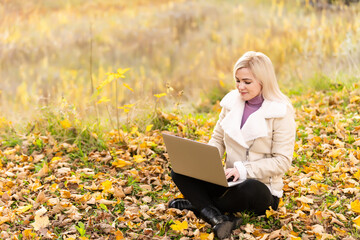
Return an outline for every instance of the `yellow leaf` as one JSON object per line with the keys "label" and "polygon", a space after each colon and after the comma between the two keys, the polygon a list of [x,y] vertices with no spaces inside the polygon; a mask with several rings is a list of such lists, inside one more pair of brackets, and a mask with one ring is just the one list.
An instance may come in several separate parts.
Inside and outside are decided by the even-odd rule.
{"label": "yellow leaf", "polygon": [[58,188],[58,184],[54,183],[50,186],[50,188],[49,189],[51,193],[54,193]]}
{"label": "yellow leaf", "polygon": [[109,192],[110,192],[110,191],[112,187],[112,182],[108,180],[107,180],[103,182],[102,183],[103,191],[104,193]]}
{"label": "yellow leaf", "polygon": [[200,233],[200,236],[199,236],[201,240],[212,240],[214,238],[213,234],[205,233]]}
{"label": "yellow leaf", "polygon": [[149,124],[151,125],[146,126],[146,132],[148,132],[152,129],[153,125],[154,124]]}
{"label": "yellow leaf", "polygon": [[22,232],[23,234],[24,239],[34,239],[36,235],[36,234],[32,232],[32,229],[26,229]]}
{"label": "yellow leaf", "polygon": [[132,165],[132,163],[121,159],[118,159],[112,163],[112,165],[118,168],[120,168],[124,167],[128,165]]}
{"label": "yellow leaf", "polygon": [[119,68],[118,70],[117,68],[117,73],[119,78],[125,78],[125,75],[124,75],[128,70],[129,72],[130,68],[126,68],[126,69]]}
{"label": "yellow leaf", "polygon": [[135,126],[131,128],[131,130],[130,134],[138,134],[138,127]]}
{"label": "yellow leaf", "polygon": [[311,177],[312,179],[320,181],[323,180],[323,177],[320,173],[316,172],[317,173],[313,173],[315,174]]}
{"label": "yellow leaf", "polygon": [[30,203],[29,205],[23,206],[16,209],[15,210],[16,213],[23,213],[29,210],[33,207]]}
{"label": "yellow leaf", "polygon": [[131,222],[133,221],[128,221],[127,224],[131,229],[138,228],[139,227],[141,223],[136,223],[138,224]]}
{"label": "yellow leaf", "polygon": [[67,119],[66,119],[62,121],[61,120],[60,125],[63,127],[61,128],[67,129],[71,127],[71,124],[69,120]]}
{"label": "yellow leaf", "polygon": [[66,240],[75,240],[75,238],[69,237],[69,238],[64,239]]}
{"label": "yellow leaf", "polygon": [[266,210],[266,217],[268,218],[276,213],[272,208],[270,210]]}
{"label": "yellow leaf", "polygon": [[84,237],[79,237],[80,240],[88,240],[90,238]]}
{"label": "yellow leaf", "polygon": [[220,78],[219,83],[221,87],[225,87],[225,85],[222,79],[221,80]]}
{"label": "yellow leaf", "polygon": [[132,108],[135,104],[128,104],[124,105],[124,107],[128,108]]}
{"label": "yellow leaf", "polygon": [[360,170],[359,170],[353,175],[356,179],[360,180]]}
{"label": "yellow leaf", "polygon": [[122,106],[121,106],[117,108],[121,109],[126,113],[128,113],[130,110],[135,104],[129,104]]}
{"label": "yellow leaf", "polygon": [[177,220],[176,219],[174,224],[170,226],[171,228],[172,229],[176,231],[184,232],[184,230],[188,228],[188,224],[186,220],[185,220],[182,222],[181,222]]}
{"label": "yellow leaf", "polygon": [[360,96],[354,96],[350,99],[350,103],[352,103],[356,102],[360,100]]}
{"label": "yellow leaf", "polygon": [[107,79],[106,79],[102,82],[100,84],[96,89],[99,90],[105,86],[113,81],[113,79],[115,79],[114,75],[108,73],[108,75]]}
{"label": "yellow leaf", "polygon": [[106,97],[102,97],[97,103],[98,104],[105,102],[109,102],[110,100],[110,99]]}
{"label": "yellow leaf", "polygon": [[124,83],[123,82],[123,86],[130,90],[130,91],[134,92],[134,91],[128,84]]}
{"label": "yellow leaf", "polygon": [[147,159],[145,159],[140,155],[134,155],[134,160],[136,163],[140,163],[145,161]]}
{"label": "yellow leaf", "polygon": [[53,162],[63,159],[60,157],[53,157],[51,161],[52,162]]}
{"label": "yellow leaf", "polygon": [[353,212],[360,213],[360,203],[359,199],[354,200],[356,201],[351,202],[351,209]]}
{"label": "yellow leaf", "polygon": [[359,216],[352,221],[355,223],[359,228],[360,226],[360,216]]}
{"label": "yellow leaf", "polygon": [[41,228],[45,228],[50,224],[48,216],[45,216],[41,217],[37,215],[35,217],[35,222],[30,224],[34,227],[35,232],[36,231],[37,231],[41,229]]}
{"label": "yellow leaf", "polygon": [[164,93],[159,93],[161,94],[157,94],[153,95],[157,98],[160,98],[165,96],[168,94]]}
{"label": "yellow leaf", "polygon": [[116,240],[119,240],[124,239],[123,233],[119,230],[118,229],[115,233]]}

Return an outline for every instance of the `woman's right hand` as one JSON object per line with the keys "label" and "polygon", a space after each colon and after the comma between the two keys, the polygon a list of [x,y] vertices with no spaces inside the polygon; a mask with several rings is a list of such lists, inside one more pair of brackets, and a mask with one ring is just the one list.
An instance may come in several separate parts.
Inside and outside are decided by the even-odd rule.
{"label": "woman's right hand", "polygon": [[225,169],[226,180],[227,179],[228,179],[232,176],[234,176],[233,182],[235,182],[240,178],[240,174],[236,168],[229,168]]}

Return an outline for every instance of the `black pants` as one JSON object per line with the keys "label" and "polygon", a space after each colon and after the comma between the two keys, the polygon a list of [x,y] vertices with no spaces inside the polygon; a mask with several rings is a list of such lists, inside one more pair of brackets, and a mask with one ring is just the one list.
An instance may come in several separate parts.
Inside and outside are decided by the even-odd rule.
{"label": "black pants", "polygon": [[267,186],[258,180],[248,179],[241,183],[232,187],[225,187],[215,184],[193,178],[176,173],[172,170],[171,175],[173,180],[185,198],[189,200],[196,209],[200,210],[206,207],[211,206],[218,208],[221,212],[227,212],[231,213],[247,211],[253,212],[258,215],[266,214],[265,212],[270,206],[275,210],[277,209],[279,202],[279,198],[273,196]]}

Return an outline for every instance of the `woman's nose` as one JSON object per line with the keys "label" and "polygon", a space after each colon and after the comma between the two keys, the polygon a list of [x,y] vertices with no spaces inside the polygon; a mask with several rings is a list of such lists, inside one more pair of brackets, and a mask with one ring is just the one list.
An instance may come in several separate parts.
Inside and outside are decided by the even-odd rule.
{"label": "woman's nose", "polygon": [[238,84],[238,88],[240,89],[244,89],[245,88],[245,84],[241,82],[239,83]]}

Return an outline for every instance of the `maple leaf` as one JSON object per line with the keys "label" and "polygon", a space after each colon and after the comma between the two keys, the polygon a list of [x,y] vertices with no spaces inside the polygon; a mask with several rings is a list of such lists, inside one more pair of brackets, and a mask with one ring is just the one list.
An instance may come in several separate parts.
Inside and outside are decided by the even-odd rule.
{"label": "maple leaf", "polygon": [[354,200],[356,201],[351,202],[351,210],[356,213],[360,213],[360,203],[359,199]]}
{"label": "maple leaf", "polygon": [[171,228],[172,229],[176,231],[178,231],[182,233],[184,232],[184,230],[188,228],[188,223],[185,219],[183,222],[177,221],[179,220],[175,220],[174,222],[175,223],[170,226]]}

